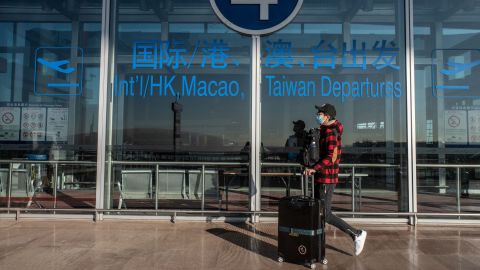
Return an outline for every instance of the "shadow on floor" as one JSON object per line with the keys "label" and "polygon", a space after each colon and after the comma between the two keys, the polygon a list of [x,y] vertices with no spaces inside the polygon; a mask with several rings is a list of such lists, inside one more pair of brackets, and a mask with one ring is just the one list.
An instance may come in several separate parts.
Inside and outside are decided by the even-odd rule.
{"label": "shadow on floor", "polygon": [[275,240],[277,240],[277,236],[275,235],[269,234],[258,229],[256,227],[246,223],[237,223],[231,222],[233,223],[227,223],[240,229],[246,230],[258,235],[269,238]]}
{"label": "shadow on floor", "polygon": [[240,247],[270,259],[276,261],[278,256],[277,253],[277,247],[271,244],[255,238],[241,232],[235,231],[230,230],[222,228],[214,228],[212,229],[208,229],[207,232],[218,237],[223,239]]}
{"label": "shadow on floor", "polygon": [[[271,244],[251,236],[244,233],[223,228],[215,228],[211,229],[208,229],[207,232],[245,249],[270,259],[276,261],[278,257],[277,248],[278,247]],[[277,237],[254,229],[254,227],[248,224],[241,224],[230,223],[231,225],[241,229],[249,231],[256,234],[270,238],[276,240]],[[326,248],[345,255],[349,256],[353,256],[353,254],[340,249],[330,245],[326,244]]]}
{"label": "shadow on floor", "polygon": [[329,249],[348,256],[352,256],[354,255],[343,250],[337,248],[328,244],[326,244],[326,249]]}

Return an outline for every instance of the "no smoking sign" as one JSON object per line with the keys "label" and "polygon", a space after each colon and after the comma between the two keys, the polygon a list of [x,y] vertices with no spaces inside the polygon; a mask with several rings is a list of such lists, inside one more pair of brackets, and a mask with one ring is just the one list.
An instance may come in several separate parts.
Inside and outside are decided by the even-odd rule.
{"label": "no smoking sign", "polygon": [[4,124],[11,124],[13,123],[15,119],[14,115],[10,112],[7,112],[3,113],[1,117],[3,125]]}
{"label": "no smoking sign", "polygon": [[449,117],[448,122],[449,126],[453,128],[458,127],[460,125],[461,121],[459,117],[455,115],[453,115]]}

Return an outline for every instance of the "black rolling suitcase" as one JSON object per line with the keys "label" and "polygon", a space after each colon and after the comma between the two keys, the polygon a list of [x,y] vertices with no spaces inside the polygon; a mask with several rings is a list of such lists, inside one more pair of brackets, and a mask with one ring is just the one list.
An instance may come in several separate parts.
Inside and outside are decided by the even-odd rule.
{"label": "black rolling suitcase", "polygon": [[324,214],[320,215],[319,210],[321,206],[319,200],[305,196],[293,196],[280,199],[279,208],[278,231],[278,262],[287,261],[306,265],[313,269],[316,262],[327,264],[325,257],[325,236],[324,231],[325,225]]}

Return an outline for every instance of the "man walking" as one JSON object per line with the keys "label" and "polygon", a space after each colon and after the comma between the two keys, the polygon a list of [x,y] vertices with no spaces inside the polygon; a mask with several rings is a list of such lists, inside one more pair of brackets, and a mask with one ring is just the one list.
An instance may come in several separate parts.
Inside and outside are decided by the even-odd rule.
{"label": "man walking", "polygon": [[341,137],[343,130],[343,126],[339,121],[335,119],[336,111],[334,106],[328,103],[320,106],[314,106],[317,110],[316,120],[319,125],[320,133],[320,139],[319,144],[320,160],[311,168],[306,168],[304,172],[307,175],[314,175],[315,182],[318,183],[315,187],[315,196],[323,200],[326,214],[325,218],[326,222],[336,227],[351,236],[354,242],[354,253],[357,257],[361,253],[367,236],[367,232],[363,230],[359,230],[354,228],[339,217],[335,216],[331,211],[331,203],[335,187],[338,182],[339,165],[341,157]]}

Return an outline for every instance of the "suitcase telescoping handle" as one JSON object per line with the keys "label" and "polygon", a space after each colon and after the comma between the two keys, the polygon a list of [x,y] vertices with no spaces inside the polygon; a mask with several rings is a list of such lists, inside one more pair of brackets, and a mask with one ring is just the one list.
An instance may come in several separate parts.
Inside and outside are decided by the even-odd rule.
{"label": "suitcase telescoping handle", "polygon": [[301,196],[296,196],[290,197],[289,204],[290,207],[293,208],[303,208],[305,204],[309,204],[308,205],[312,204],[312,198],[304,195],[299,195]]}
{"label": "suitcase telescoping handle", "polygon": [[[314,190],[315,186],[314,182],[314,176],[312,175],[303,175],[304,179],[304,196],[315,198],[315,194]],[[309,189],[309,186],[311,186],[311,189]],[[307,196],[309,195],[309,192],[311,196]]]}
{"label": "suitcase telescoping handle", "polygon": [[322,197],[318,198],[319,204],[319,206],[322,212],[322,215],[318,214],[319,220],[320,229],[322,233],[319,238],[320,243],[319,244],[319,249],[320,247],[319,253],[320,263],[324,264],[324,265],[328,263],[328,261],[325,257],[326,253],[325,251],[326,245],[326,234],[325,230],[326,214],[325,200],[326,196],[326,184],[323,184],[319,186],[319,191],[324,193]]}

